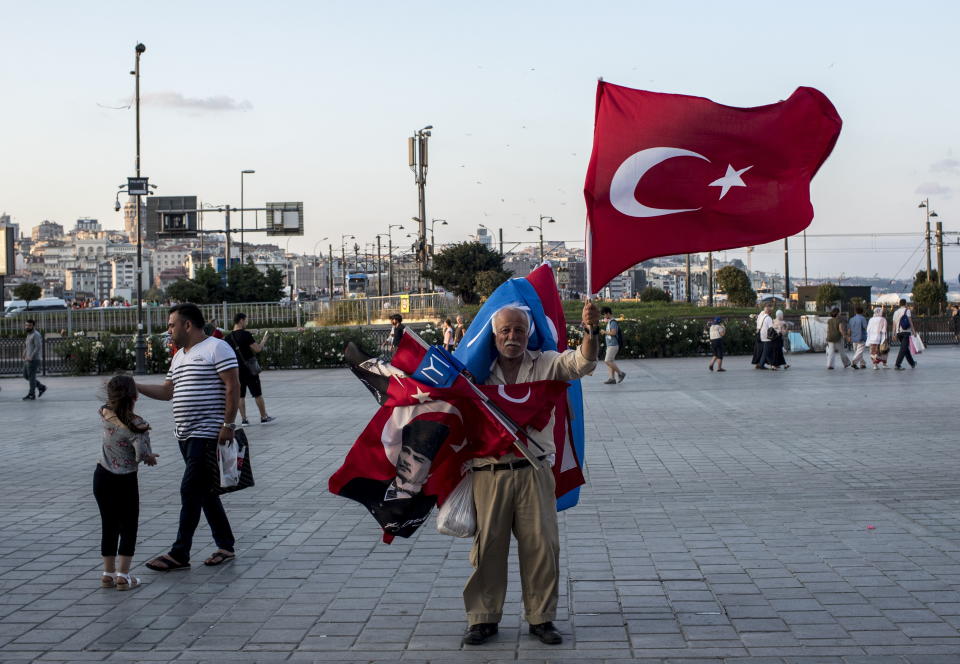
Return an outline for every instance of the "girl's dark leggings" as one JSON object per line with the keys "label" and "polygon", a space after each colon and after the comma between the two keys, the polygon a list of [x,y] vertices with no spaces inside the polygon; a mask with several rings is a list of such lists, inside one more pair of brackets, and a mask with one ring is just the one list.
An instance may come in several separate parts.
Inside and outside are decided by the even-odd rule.
{"label": "girl's dark leggings", "polygon": [[99,508],[102,524],[101,556],[134,556],[138,528],[139,506],[139,495],[137,473],[121,474],[114,474],[97,464],[93,479],[93,492]]}

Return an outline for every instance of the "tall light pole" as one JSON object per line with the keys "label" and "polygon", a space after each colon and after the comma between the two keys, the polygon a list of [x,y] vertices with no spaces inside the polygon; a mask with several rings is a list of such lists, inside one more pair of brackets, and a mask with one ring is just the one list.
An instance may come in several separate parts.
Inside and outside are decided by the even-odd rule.
{"label": "tall light pole", "polygon": [[314,294],[315,298],[318,294],[319,289],[317,285],[317,273],[319,269],[320,259],[317,253],[317,248],[320,243],[327,240],[329,238],[325,237],[314,243],[313,254],[315,260],[313,276]]}
{"label": "tall light pole", "polygon": [[408,138],[408,157],[409,167],[415,176],[415,180],[418,190],[418,234],[417,257],[418,273],[417,278],[418,290],[422,291],[421,282],[422,277],[420,273],[425,269],[427,264],[426,243],[426,225],[425,186],[428,167],[428,143],[433,125],[428,125],[414,132],[414,135]]}
{"label": "tall light pole", "polygon": [[244,261],[244,177],[242,176],[249,174],[254,174],[256,170],[246,169],[241,171],[240,175],[241,177],[241,197],[240,199],[241,205],[240,246],[240,255],[241,265]]}
{"label": "tall light pole", "polygon": [[[137,255],[137,267],[136,271],[137,287],[137,334],[135,344],[135,375],[146,375],[145,357],[146,347],[143,331],[142,285],[143,277],[142,254],[143,235],[141,225],[141,195],[137,193],[136,198]],[[146,49],[144,44],[138,43],[135,47],[135,69],[132,73],[135,77],[135,114],[136,148],[135,170],[137,179],[141,177],[140,128],[140,58]]]}
{"label": "tall light pole", "polygon": [[551,217],[540,214],[538,224],[535,226],[532,225],[526,229],[529,233],[535,230],[539,230],[539,239],[540,261],[542,264],[545,254],[544,250],[543,229],[543,223],[545,219],[549,223],[555,223],[555,220]]}
{"label": "tall light pole", "polygon": [[432,219],[430,227],[430,267],[432,268],[433,264],[434,252],[435,245],[434,238],[434,227],[437,222],[440,222],[440,225],[448,225],[447,220],[443,219]]}
{"label": "tall light pole", "polygon": [[342,297],[346,297],[348,294],[348,280],[346,263],[345,244],[345,239],[355,239],[355,236],[351,234],[342,234],[341,237],[342,287]]}
{"label": "tall light pole", "polygon": [[377,283],[378,291],[378,296],[383,296],[382,264],[381,238],[389,235],[381,233],[376,235],[377,259],[377,275],[378,279]]}
{"label": "tall light pole", "polygon": [[[927,281],[931,281],[932,277],[931,252],[931,232],[930,219],[938,217],[937,213],[930,208],[928,197],[917,206],[925,210],[925,232],[926,254],[926,265]],[[943,275],[940,275],[940,279],[943,280]]]}
{"label": "tall light pole", "polygon": [[403,230],[404,226],[400,224],[389,224],[387,233],[388,237],[388,295],[393,295],[394,288],[393,269],[392,238],[392,229],[396,228],[399,230]]}

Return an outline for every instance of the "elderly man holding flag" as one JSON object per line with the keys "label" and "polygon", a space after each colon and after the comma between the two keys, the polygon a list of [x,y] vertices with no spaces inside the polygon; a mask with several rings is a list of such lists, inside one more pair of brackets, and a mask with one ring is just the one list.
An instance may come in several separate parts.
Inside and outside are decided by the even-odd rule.
{"label": "elderly man holding flag", "polygon": [[[463,640],[465,644],[480,645],[497,633],[507,586],[507,564],[511,530],[517,539],[524,608],[530,633],[546,644],[559,644],[563,639],[553,624],[558,600],[559,568],[559,543],[554,477],[551,467],[558,442],[552,439],[553,423],[541,430],[527,429],[527,435],[543,449],[526,458],[513,455],[475,459],[472,467],[474,498],[477,514],[477,530],[470,560],[475,569],[464,588],[464,600],[469,626]],[[491,321],[497,355],[485,385],[509,385],[545,380],[574,380],[592,372],[596,365],[599,343],[599,311],[589,300],[582,310],[583,341],[578,349],[564,352],[527,349],[532,322],[525,307],[507,305],[498,310]]]}

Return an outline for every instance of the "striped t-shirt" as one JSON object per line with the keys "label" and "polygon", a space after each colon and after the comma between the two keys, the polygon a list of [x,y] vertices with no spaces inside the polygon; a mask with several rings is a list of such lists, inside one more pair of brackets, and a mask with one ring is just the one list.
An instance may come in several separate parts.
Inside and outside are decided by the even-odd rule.
{"label": "striped t-shirt", "polygon": [[220,339],[209,337],[193,346],[187,351],[179,349],[173,358],[166,379],[173,383],[173,410],[175,422],[175,434],[179,440],[195,437],[202,438],[217,438],[224,421],[226,404],[226,388],[218,373],[238,367],[236,354],[229,344]]}

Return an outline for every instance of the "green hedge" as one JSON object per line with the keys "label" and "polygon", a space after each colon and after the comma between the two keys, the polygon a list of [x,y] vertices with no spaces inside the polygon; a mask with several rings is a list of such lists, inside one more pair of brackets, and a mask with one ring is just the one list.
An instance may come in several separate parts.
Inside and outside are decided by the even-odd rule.
{"label": "green hedge", "polygon": [[[709,333],[709,321],[699,318],[644,318],[636,320],[618,320],[622,333],[624,342],[618,354],[618,359],[632,359],[696,356],[710,354]],[[755,322],[749,318],[745,320],[725,319],[724,324],[726,328],[725,348],[727,354],[752,354],[755,335]],[[572,348],[578,346],[582,337],[579,326],[568,325],[568,345]]]}

